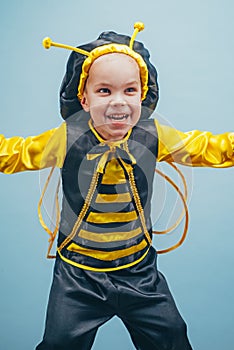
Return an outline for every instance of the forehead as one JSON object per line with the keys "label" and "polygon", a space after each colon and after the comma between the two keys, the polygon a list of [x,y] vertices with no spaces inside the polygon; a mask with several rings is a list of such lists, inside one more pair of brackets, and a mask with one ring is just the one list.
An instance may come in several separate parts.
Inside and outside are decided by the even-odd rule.
{"label": "forehead", "polygon": [[110,53],[101,56],[96,59],[92,64],[89,71],[89,79],[87,80],[93,79],[106,78],[111,76],[111,74],[116,73],[120,75],[126,76],[126,78],[131,76],[138,80],[140,77],[140,72],[139,67],[135,59],[130,56],[126,54],[120,53]]}
{"label": "forehead", "polygon": [[111,62],[116,62],[128,64],[135,65],[138,67],[138,65],[135,59],[132,57],[124,53],[112,52],[114,53],[108,53],[98,57],[93,63],[93,65],[96,64],[103,64]]}

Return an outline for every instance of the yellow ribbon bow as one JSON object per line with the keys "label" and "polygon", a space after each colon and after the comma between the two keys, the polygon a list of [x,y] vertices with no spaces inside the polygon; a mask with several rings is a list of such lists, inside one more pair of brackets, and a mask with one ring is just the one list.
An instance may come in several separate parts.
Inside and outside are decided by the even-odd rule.
{"label": "yellow ribbon bow", "polygon": [[136,161],[132,154],[127,150],[125,150],[119,145],[111,144],[107,144],[103,143],[95,147],[91,152],[87,154],[87,159],[89,160],[93,160],[100,157],[100,159],[97,165],[96,170],[99,174],[104,174],[105,168],[108,161],[110,160],[111,156],[115,155],[116,159],[120,160],[119,161],[126,171],[128,174],[132,169],[132,165],[136,164]]}

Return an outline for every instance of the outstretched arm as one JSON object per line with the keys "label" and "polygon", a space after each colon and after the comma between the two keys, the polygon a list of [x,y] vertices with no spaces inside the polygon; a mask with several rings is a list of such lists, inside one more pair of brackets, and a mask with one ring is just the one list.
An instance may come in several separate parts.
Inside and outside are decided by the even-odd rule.
{"label": "outstretched arm", "polygon": [[26,138],[18,137],[6,138],[2,135],[0,135],[0,172],[8,174],[29,170],[37,170],[52,166],[62,167],[63,161],[65,156],[66,144],[66,126],[64,122],[59,128],[52,129],[37,136],[31,136]]}
{"label": "outstretched arm", "polygon": [[159,144],[158,161],[163,161],[174,162],[190,166],[200,166],[220,168],[234,166],[234,132],[215,135],[209,132],[204,132],[196,130],[184,133],[168,126],[162,125],[155,121],[158,132]]}

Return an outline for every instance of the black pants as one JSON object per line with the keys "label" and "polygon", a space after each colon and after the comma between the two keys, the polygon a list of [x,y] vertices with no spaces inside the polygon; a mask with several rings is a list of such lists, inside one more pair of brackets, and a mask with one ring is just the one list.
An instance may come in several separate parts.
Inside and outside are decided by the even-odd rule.
{"label": "black pants", "polygon": [[129,332],[136,349],[141,350],[191,350],[186,331],[186,326],[177,309],[164,278],[161,273],[157,271],[156,262],[156,255],[153,247],[145,259],[140,263],[130,268],[108,273],[91,272],[74,267],[57,258],[55,266],[54,277],[48,307],[45,334],[42,342],[37,346],[36,350],[91,350],[98,328],[103,324],[116,315],[123,321]]}

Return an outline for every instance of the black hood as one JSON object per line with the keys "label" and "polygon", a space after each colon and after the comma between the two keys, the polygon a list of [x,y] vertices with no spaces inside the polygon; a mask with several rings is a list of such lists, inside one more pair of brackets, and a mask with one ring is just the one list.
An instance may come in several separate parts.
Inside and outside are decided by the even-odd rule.
{"label": "black hood", "polygon": [[[63,119],[67,119],[67,118],[83,109],[77,97],[78,85],[83,63],[87,56],[81,54],[73,51],[70,56],[67,63],[66,72],[61,85],[60,92],[60,111]],[[148,119],[155,109],[159,98],[159,89],[157,81],[157,72],[155,68],[149,60],[150,56],[149,52],[140,41],[134,41],[133,50],[142,56],[147,66],[149,75],[148,78],[148,91],[146,97],[142,102],[142,110],[141,119]],[[101,33],[97,40],[78,47],[90,52],[96,47],[112,43],[129,45],[130,37],[110,31]]]}

